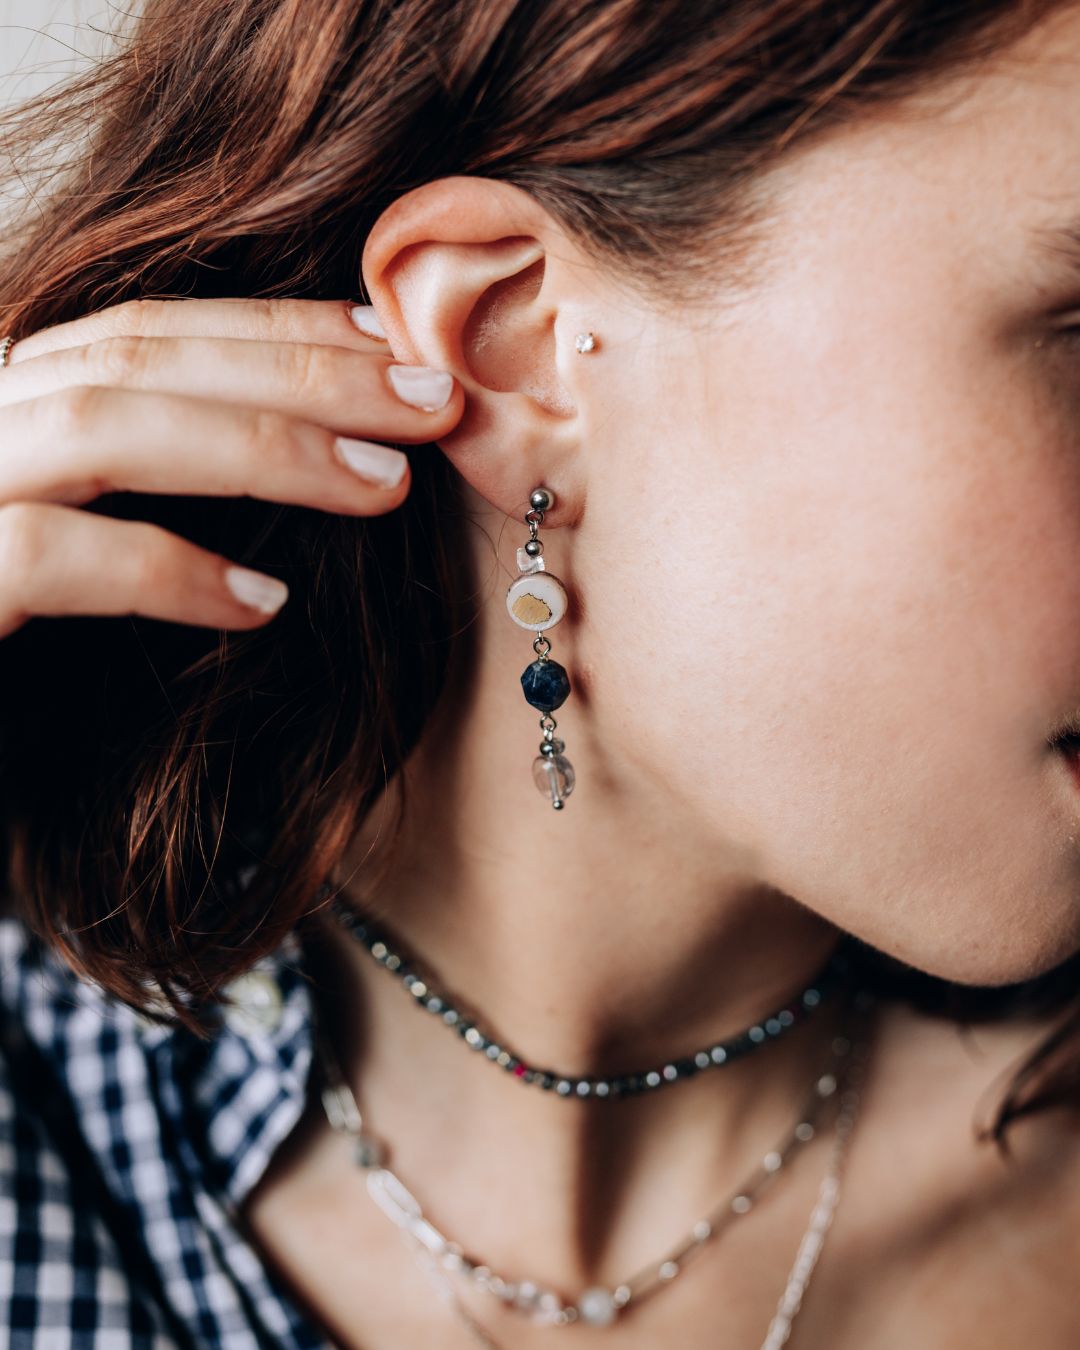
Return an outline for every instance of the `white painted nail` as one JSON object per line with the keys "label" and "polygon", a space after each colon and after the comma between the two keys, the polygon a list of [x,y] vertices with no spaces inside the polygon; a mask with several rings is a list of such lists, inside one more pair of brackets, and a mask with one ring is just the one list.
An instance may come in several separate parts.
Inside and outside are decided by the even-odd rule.
{"label": "white painted nail", "polygon": [[425,411],[433,412],[441,409],[448,403],[453,391],[453,377],[449,372],[421,366],[411,366],[396,364],[388,367],[388,377],[395,393],[402,402]]}
{"label": "white painted nail", "polygon": [[338,437],[334,443],[336,452],[344,464],[355,473],[383,488],[393,488],[398,486],[404,477],[408,461],[406,455],[401,452],[382,445],[361,440]]}
{"label": "white painted nail", "polygon": [[288,596],[288,587],[279,580],[245,568],[230,566],[225,570],[224,579],[231,592],[241,603],[265,613],[274,613],[283,605]]}
{"label": "white painted nail", "polygon": [[356,305],[349,310],[349,316],[354,325],[366,335],[380,340],[387,341],[388,337],[372,305]]}

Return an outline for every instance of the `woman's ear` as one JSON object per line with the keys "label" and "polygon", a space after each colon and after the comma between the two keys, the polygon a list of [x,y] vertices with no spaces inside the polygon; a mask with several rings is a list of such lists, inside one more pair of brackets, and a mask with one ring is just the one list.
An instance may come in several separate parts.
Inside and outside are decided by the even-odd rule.
{"label": "woman's ear", "polygon": [[550,215],[522,189],[490,179],[452,176],[425,184],[396,200],[378,219],[365,244],[362,267],[365,288],[399,361],[451,370],[467,395],[464,415],[455,430],[438,443],[462,474],[487,501],[508,514],[521,515],[532,487],[549,482],[571,516],[579,496],[581,468],[577,454],[581,425],[573,392],[575,347],[574,299],[568,292],[574,248]]}

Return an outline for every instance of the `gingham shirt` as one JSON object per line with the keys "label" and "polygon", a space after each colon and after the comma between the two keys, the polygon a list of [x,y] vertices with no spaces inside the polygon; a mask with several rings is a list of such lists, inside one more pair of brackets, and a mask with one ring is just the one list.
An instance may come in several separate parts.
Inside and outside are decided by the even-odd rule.
{"label": "gingham shirt", "polygon": [[303,977],[303,949],[295,934],[231,988],[244,1006],[215,1010],[216,1028],[211,1040],[154,1024],[78,977],[15,917],[0,918],[0,1342],[11,1350],[257,1350],[334,1350],[334,1343],[293,1297],[242,1234],[236,1211],[302,1113],[313,1059],[310,985]]}

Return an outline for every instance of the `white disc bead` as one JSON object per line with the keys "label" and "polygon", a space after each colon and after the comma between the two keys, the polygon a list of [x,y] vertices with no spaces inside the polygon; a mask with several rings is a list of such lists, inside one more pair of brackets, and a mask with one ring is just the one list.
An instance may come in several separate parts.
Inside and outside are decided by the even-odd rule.
{"label": "white disc bead", "polygon": [[567,609],[567,595],[561,580],[546,571],[538,571],[517,577],[508,588],[506,601],[509,614],[518,625],[530,631],[539,632],[554,626],[564,617]]}

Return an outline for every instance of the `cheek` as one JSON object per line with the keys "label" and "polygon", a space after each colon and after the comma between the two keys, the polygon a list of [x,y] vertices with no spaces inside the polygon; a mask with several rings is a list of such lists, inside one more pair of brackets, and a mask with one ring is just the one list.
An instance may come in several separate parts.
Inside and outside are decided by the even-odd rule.
{"label": "cheek", "polygon": [[[700,825],[703,838],[732,842],[766,880],[895,956],[949,978],[995,984],[1046,969],[1080,944],[1080,864],[1074,842],[1080,799],[1071,804],[1040,737],[1080,690],[1080,641],[1071,636],[1070,617],[1080,613],[1080,535],[1080,489],[1061,449],[1062,429],[1033,405],[1030,382],[1003,389],[991,408],[969,371],[896,364],[893,385],[860,371],[855,351],[819,364],[791,359],[781,401],[750,371],[709,418],[687,416],[686,424],[627,428],[618,479],[604,483],[597,499],[614,502],[615,530],[599,529],[582,553],[597,562],[582,579],[590,607],[579,650],[590,669],[600,745],[617,746],[616,763]],[[843,389],[828,372],[846,370]]]}

